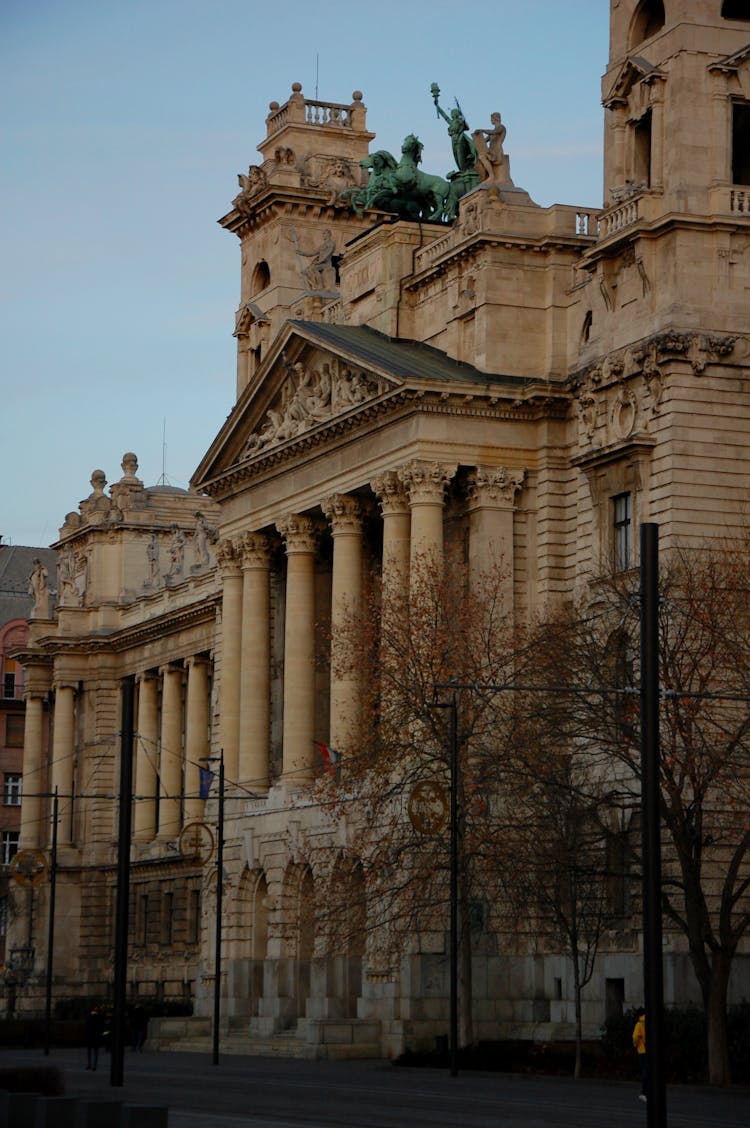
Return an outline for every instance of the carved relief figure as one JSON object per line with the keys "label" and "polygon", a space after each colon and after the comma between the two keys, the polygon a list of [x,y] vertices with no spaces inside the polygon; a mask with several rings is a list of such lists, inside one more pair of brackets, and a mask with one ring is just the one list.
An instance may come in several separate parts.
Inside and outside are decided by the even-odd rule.
{"label": "carved relief figure", "polygon": [[200,512],[196,512],[195,516],[196,520],[196,524],[192,539],[193,551],[193,571],[201,570],[209,565],[209,551],[208,546],[211,533],[205,519],[204,515]]}
{"label": "carved relief figure", "polygon": [[[329,229],[324,230],[322,241],[317,249],[309,252],[302,251],[296,229],[292,227],[291,235],[294,245],[300,271],[309,289],[319,291],[333,291],[336,287],[336,271],[333,259],[336,252],[335,242]],[[305,258],[310,260],[307,266],[302,262]]]}
{"label": "carved relief figure", "polygon": [[148,566],[148,575],[147,582],[148,586],[154,588],[158,586],[160,581],[160,562],[159,557],[160,553],[158,536],[156,532],[151,532],[150,539],[146,551]]}
{"label": "carved relief figure", "polygon": [[31,613],[32,618],[49,619],[49,601],[48,572],[46,568],[38,558],[34,558],[32,571],[29,578],[28,594],[33,598],[33,605]]}
{"label": "carved relief figure", "polygon": [[170,556],[170,565],[167,575],[167,579],[175,579],[183,576],[184,560],[185,537],[178,525],[173,526],[172,537],[169,550]]}

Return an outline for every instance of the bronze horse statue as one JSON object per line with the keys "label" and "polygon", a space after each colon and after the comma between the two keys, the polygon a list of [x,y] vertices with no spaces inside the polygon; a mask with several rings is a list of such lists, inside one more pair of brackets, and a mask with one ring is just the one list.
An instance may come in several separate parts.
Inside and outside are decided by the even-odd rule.
{"label": "bronze horse statue", "polygon": [[443,219],[450,186],[449,182],[441,177],[425,173],[419,167],[423,145],[413,133],[403,140],[401,160],[397,162],[389,151],[378,150],[359,162],[361,167],[369,170],[370,174],[366,187],[346,190],[341,196],[358,215],[371,208],[396,213],[401,219],[439,221]]}

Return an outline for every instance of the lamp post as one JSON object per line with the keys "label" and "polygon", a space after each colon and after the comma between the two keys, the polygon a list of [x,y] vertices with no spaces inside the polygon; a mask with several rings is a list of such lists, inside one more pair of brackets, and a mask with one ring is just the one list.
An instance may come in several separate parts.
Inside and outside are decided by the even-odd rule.
{"label": "lamp post", "polygon": [[223,874],[224,825],[224,762],[223,749],[220,754],[217,829],[217,873],[216,896],[215,947],[215,971],[213,1027],[213,1052],[212,1059],[213,1065],[219,1065],[219,1045],[221,1002],[221,960],[222,926]]}
{"label": "lamp post", "polygon": [[51,1033],[51,1016],[54,939],[57,863],[58,813],[58,789],[56,785],[53,798],[52,837],[50,868],[50,885],[46,982],[44,1055],[48,1056],[50,1051]]}

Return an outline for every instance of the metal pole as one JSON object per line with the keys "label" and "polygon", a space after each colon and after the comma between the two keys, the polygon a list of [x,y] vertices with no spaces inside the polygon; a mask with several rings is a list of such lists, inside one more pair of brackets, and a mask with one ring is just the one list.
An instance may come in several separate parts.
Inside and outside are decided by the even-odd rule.
{"label": "metal pole", "polygon": [[222,926],[223,876],[224,822],[224,762],[222,749],[220,756],[217,837],[217,877],[216,892],[215,971],[213,1033],[213,1065],[219,1065],[219,1043],[221,1004],[221,960]]}
{"label": "metal pole", "polygon": [[659,643],[658,622],[659,600],[658,524],[646,523],[641,526],[641,640],[641,783],[644,980],[644,1001],[646,1012],[646,1046],[648,1065],[647,1095],[648,1099],[647,1120],[648,1128],[667,1128],[664,1058],[664,1022],[662,928],[662,903],[660,807],[659,672]]}
{"label": "metal pole", "polygon": [[48,1057],[50,1050],[51,1030],[52,983],[54,960],[54,933],[57,865],[58,811],[58,789],[56,785],[53,800],[52,834],[49,910],[46,982],[45,1025],[44,1055]]}
{"label": "metal pole", "polygon": [[454,692],[450,705],[450,776],[451,780],[450,803],[450,1072],[453,1077],[457,1076],[458,1070],[458,948],[459,944],[458,885],[458,746],[457,723],[457,700]]}
{"label": "metal pole", "polygon": [[119,817],[114,970],[114,988],[110,1085],[123,1086],[123,1077],[126,1015],[126,991],[129,913],[130,847],[131,836],[134,717],[134,701],[135,679],[131,676],[122,680],[121,700],[120,796]]}

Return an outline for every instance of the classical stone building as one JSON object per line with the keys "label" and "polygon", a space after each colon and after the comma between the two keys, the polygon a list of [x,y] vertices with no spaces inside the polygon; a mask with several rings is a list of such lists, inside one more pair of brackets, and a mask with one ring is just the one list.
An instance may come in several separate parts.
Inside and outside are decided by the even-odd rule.
{"label": "classical stone building", "polygon": [[[512,181],[499,114],[474,135],[478,171],[448,224],[386,214],[368,193],[379,168],[360,93],[349,104],[309,100],[296,83],[286,104],[271,103],[258,164],[251,165],[221,225],[238,239],[241,256],[236,405],[199,465],[189,491],[142,486],[133,454],[107,494],[102,472],[92,475],[92,492],[59,531],[58,611],[50,621],[34,621],[25,660],[29,693],[54,693],[53,755],[46,761],[30,712],[25,738],[29,790],[60,793],[60,944],[56,991],[102,991],[108,982],[113,906],[120,682],[137,679],[130,983],[132,995],[193,1000],[192,1036],[208,1032],[213,993],[215,897],[216,763],[221,749],[226,777],[223,1013],[231,1031],[258,1046],[274,1036],[296,1051],[323,1054],[390,1053],[431,1042],[446,1028],[446,950],[415,948],[387,975],[369,961],[365,932],[344,951],[329,947],[315,920],[327,885],[365,880],[346,856],[346,828],[324,819],[308,791],[319,766],[318,745],[344,749],[356,733],[356,683],[331,657],[319,622],[330,620],[333,642],[372,570],[406,585],[415,560],[460,544],[471,570],[502,554],[508,572],[506,602],[519,621],[585,588],[608,562],[633,567],[637,525],[656,520],[665,549],[738,528],[747,502],[750,338],[745,319],[750,263],[750,23],[743,5],[717,0],[620,0],[611,4],[611,52],[604,80],[604,207],[538,206]],[[478,1037],[567,1031],[573,1015],[569,975],[563,956],[511,957],[491,946],[477,953]],[[586,995],[586,1028],[598,1030],[608,1000],[633,1005],[643,992],[636,936],[628,946],[603,952]],[[697,997],[683,952],[669,949],[668,1002]],[[48,823],[30,808],[21,843],[44,849]],[[204,799],[200,769],[212,757],[211,798]],[[741,956],[734,989],[741,995],[748,974]]]}

